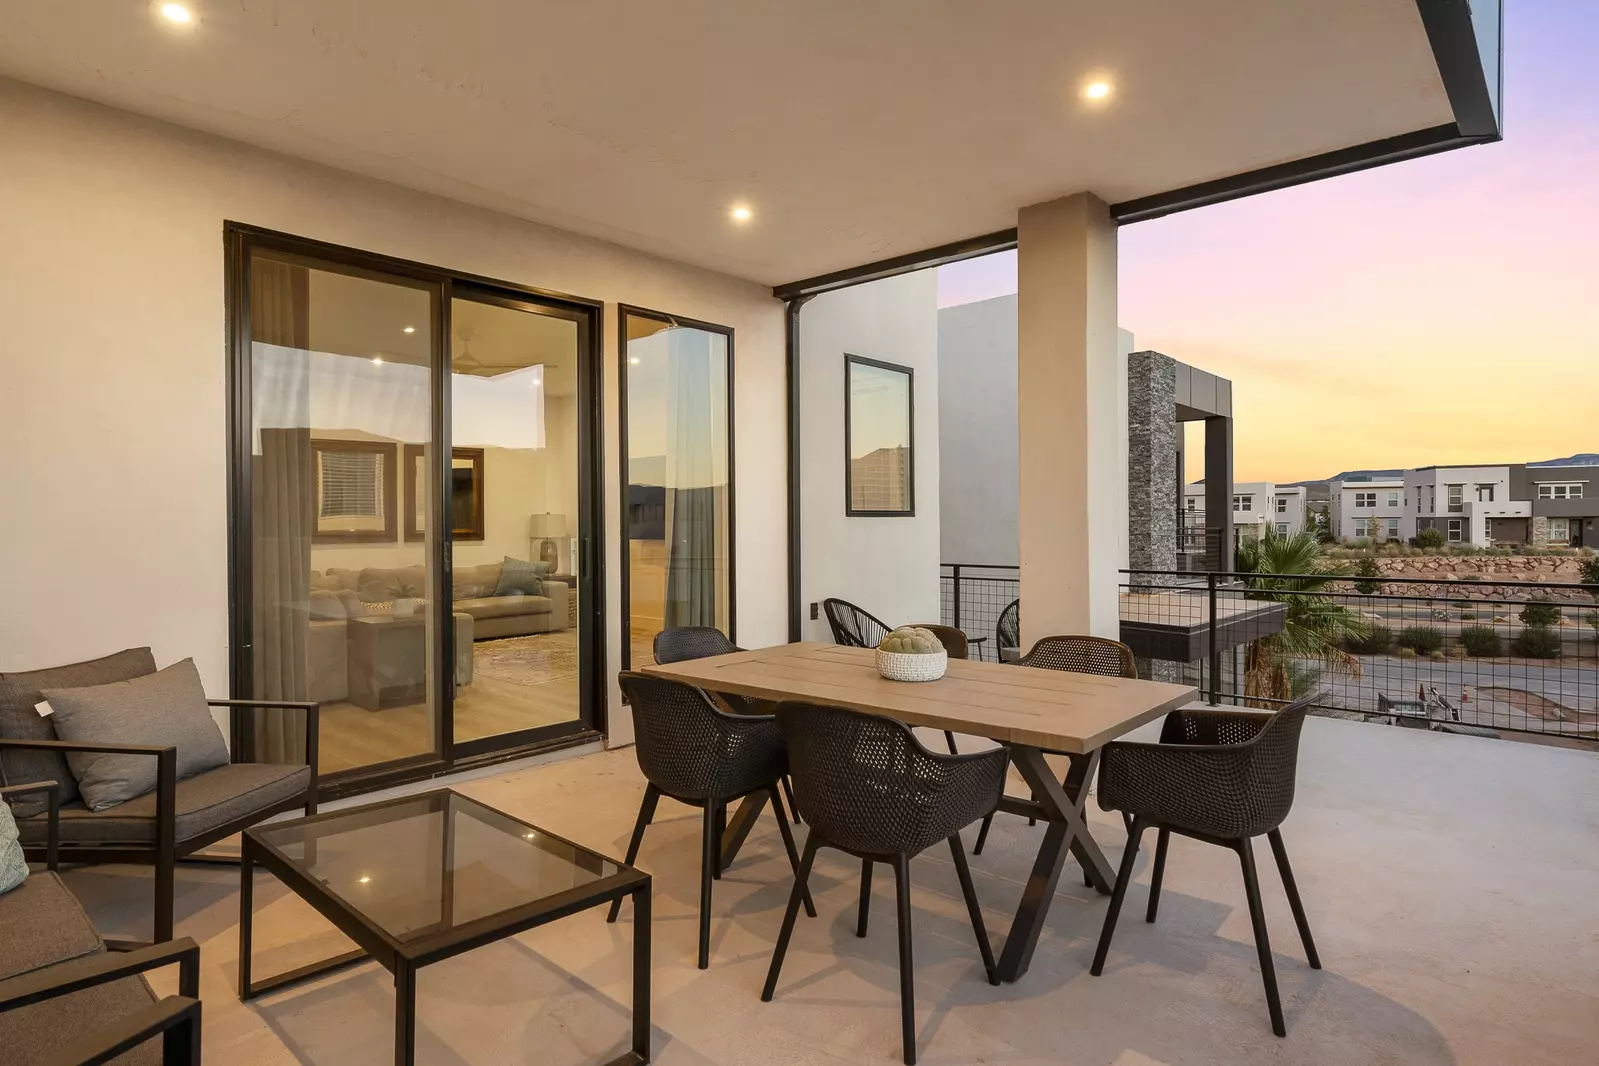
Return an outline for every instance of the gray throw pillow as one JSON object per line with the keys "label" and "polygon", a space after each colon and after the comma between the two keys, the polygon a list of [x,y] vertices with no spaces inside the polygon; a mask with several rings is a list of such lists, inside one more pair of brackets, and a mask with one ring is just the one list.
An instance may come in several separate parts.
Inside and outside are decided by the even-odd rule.
{"label": "gray throw pillow", "polygon": [[[43,699],[42,688],[72,688],[107,684],[156,673],[156,665],[149,647],[125,650],[99,659],[31,671],[0,674],[0,737],[18,740],[59,740],[50,717],[40,716],[34,708]],[[0,783],[15,785],[55,780],[61,804],[78,799],[77,785],[64,756],[60,752],[10,748],[0,750]],[[46,810],[44,795],[32,795],[20,798],[13,806],[17,817],[26,818]]]}
{"label": "gray throw pillow", "polygon": [[548,564],[541,562],[532,562],[505,557],[501,568],[501,572],[493,596],[521,595],[544,596],[543,579],[548,573]]}
{"label": "gray throw pillow", "polygon": [[[207,705],[204,690],[192,659],[186,659],[147,677],[86,688],[44,690],[44,697],[51,703],[56,732],[62,739],[177,747],[177,775],[180,780],[229,763],[226,743]],[[69,753],[68,758],[83,800],[91,810],[101,811],[152,791],[157,785],[158,764],[154,756],[110,753]]]}
{"label": "gray throw pillow", "polygon": [[19,838],[19,834],[9,806],[6,802],[0,800],[0,894],[4,894],[19,886],[28,877],[28,868]]}

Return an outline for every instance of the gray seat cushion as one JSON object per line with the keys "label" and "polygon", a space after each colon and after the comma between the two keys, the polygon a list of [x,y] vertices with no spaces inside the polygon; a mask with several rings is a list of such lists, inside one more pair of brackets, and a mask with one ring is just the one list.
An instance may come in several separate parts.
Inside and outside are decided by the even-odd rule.
{"label": "gray seat cushion", "polygon": [[[176,783],[176,839],[179,845],[202,836],[223,825],[304,794],[311,774],[307,766],[272,764],[228,764]],[[152,792],[104,811],[93,812],[76,802],[60,810],[60,838],[62,843],[153,844],[156,837],[156,796]],[[26,846],[44,845],[47,838],[47,816],[39,815],[19,820],[20,837]]]}
{"label": "gray seat cushion", "polygon": [[[207,704],[203,685],[192,659],[185,659],[152,675],[91,687],[67,688],[45,687],[42,692],[53,708],[54,729],[63,740],[176,747],[177,775],[182,779],[228,764],[229,756],[225,740]],[[101,752],[70,752],[66,759],[77,780],[82,802],[95,811],[109,809],[156,788],[158,761],[150,755]]]}
{"label": "gray seat cushion", "polygon": [[[65,961],[101,954],[104,946],[78,901],[54,873],[35,873],[22,886],[0,899],[0,980],[26,974]],[[0,1059],[9,1066],[31,1066],[59,1051],[65,1039],[149,1006],[156,999],[143,977],[132,977],[0,1014]],[[119,1066],[159,1066],[159,1041],[147,1043],[111,1061]]]}
{"label": "gray seat cushion", "polygon": [[19,833],[8,803],[0,800],[0,895],[4,895],[20,885],[27,879],[29,871],[21,846]]}
{"label": "gray seat cushion", "polygon": [[[58,740],[50,718],[41,716],[33,709],[43,698],[43,688],[70,688],[108,684],[156,673],[156,665],[149,647],[130,649],[94,660],[33,671],[0,674],[0,737],[11,739]],[[49,780],[58,782],[60,802],[69,802],[79,797],[76,782],[63,755],[53,752],[0,749],[0,782],[13,785]],[[19,817],[43,811],[47,802],[43,795],[19,798],[14,807]]]}

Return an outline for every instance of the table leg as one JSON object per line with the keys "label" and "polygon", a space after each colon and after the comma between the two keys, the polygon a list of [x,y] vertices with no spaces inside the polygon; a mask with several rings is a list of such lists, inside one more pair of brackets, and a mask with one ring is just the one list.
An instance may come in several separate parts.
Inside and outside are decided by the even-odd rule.
{"label": "table leg", "polygon": [[634,923],[633,1022],[632,1049],[642,1063],[650,1060],[651,1015],[651,885],[647,882],[632,893],[635,919]]}
{"label": "table leg", "polygon": [[1042,931],[1068,850],[1077,857],[1100,892],[1109,892],[1114,878],[1105,857],[1087,829],[1083,814],[1088,782],[1098,761],[1098,752],[1071,756],[1071,766],[1064,782],[1058,781],[1039,748],[1012,744],[1011,758],[1049,816],[1037,856],[1001,955],[998,970],[1001,981],[1014,982],[1026,973]]}
{"label": "table leg", "polygon": [[394,1059],[396,1066],[414,1066],[415,1056],[415,970],[404,958],[396,959],[394,974],[396,999],[395,1010],[395,1038]]}
{"label": "table leg", "polygon": [[241,1002],[251,999],[251,960],[253,933],[253,858],[250,840],[246,834],[242,841],[239,867],[241,876],[240,895],[238,994]]}
{"label": "table leg", "polygon": [[726,830],[722,835],[722,846],[721,865],[723,870],[729,868],[764,807],[768,797],[764,791],[756,791],[744,797],[732,818],[728,821]]}

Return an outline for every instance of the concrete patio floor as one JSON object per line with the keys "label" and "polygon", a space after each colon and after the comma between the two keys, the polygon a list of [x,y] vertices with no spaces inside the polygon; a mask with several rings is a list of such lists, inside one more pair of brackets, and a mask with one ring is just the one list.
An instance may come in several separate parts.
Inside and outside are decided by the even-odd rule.
{"label": "concrete patio floor", "polygon": [[[1016,985],[986,985],[947,852],[931,851],[913,862],[917,1019],[921,1063],[1086,1064],[1268,1063],[1567,1064],[1599,1060],[1599,755],[1312,718],[1304,735],[1298,801],[1284,831],[1325,969],[1309,970],[1264,843],[1257,849],[1289,1036],[1271,1034],[1235,855],[1174,837],[1158,925],[1144,924],[1151,834],[1103,978],[1086,972],[1107,906],[1069,863],[1030,972]],[[768,815],[716,890],[710,969],[695,970],[698,812],[665,801],[638,863],[655,876],[654,1061],[664,1066],[900,1062],[892,876],[878,871],[869,937],[854,937],[858,865],[835,852],[821,852],[812,885],[820,916],[800,919],[774,1003],[758,998],[790,882],[775,826]],[[628,907],[614,927],[596,909],[420,971],[417,1062],[445,1066],[531,1062],[557,1065],[602,1062],[626,1049],[633,925]],[[307,1063],[358,1066],[392,1062],[392,979],[372,963],[240,1005],[236,995],[238,872],[219,866],[179,869],[178,931],[201,942],[206,1061],[223,1064]],[[621,855],[644,787],[632,752],[624,749],[469,781],[458,790],[600,850]],[[256,890],[257,978],[345,949],[347,943],[275,880],[260,874]],[[1042,830],[1002,814],[973,870],[991,933],[1002,941]],[[104,932],[147,936],[149,878],[126,867],[71,871],[67,875]],[[1091,807],[1091,823],[1114,863],[1126,839],[1120,821]],[[176,977],[160,975],[157,990],[173,991]]]}

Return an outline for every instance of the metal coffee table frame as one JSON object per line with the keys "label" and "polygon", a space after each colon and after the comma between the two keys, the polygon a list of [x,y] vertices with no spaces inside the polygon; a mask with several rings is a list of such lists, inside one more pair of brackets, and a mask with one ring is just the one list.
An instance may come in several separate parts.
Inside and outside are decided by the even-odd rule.
{"label": "metal coffee table frame", "polygon": [[[287,826],[342,819],[354,825],[384,823],[389,808],[416,802],[418,794],[247,830],[242,840],[238,990],[242,1001],[370,959],[382,964],[394,977],[396,993],[394,1062],[399,1066],[412,1066],[415,1060],[416,972],[422,967],[579,912],[631,896],[634,916],[632,1048],[604,1066],[639,1066],[650,1061],[650,974],[651,876],[609,858],[620,870],[614,875],[437,933],[401,943],[353,905],[258,835],[263,830],[279,830]],[[257,864],[271,873],[358,945],[358,949],[257,981],[252,975],[253,874]],[[593,854],[593,850],[483,804],[488,810],[552,839]],[[452,879],[446,877],[444,887],[447,909]],[[451,848],[453,833],[446,832],[444,847]]]}

